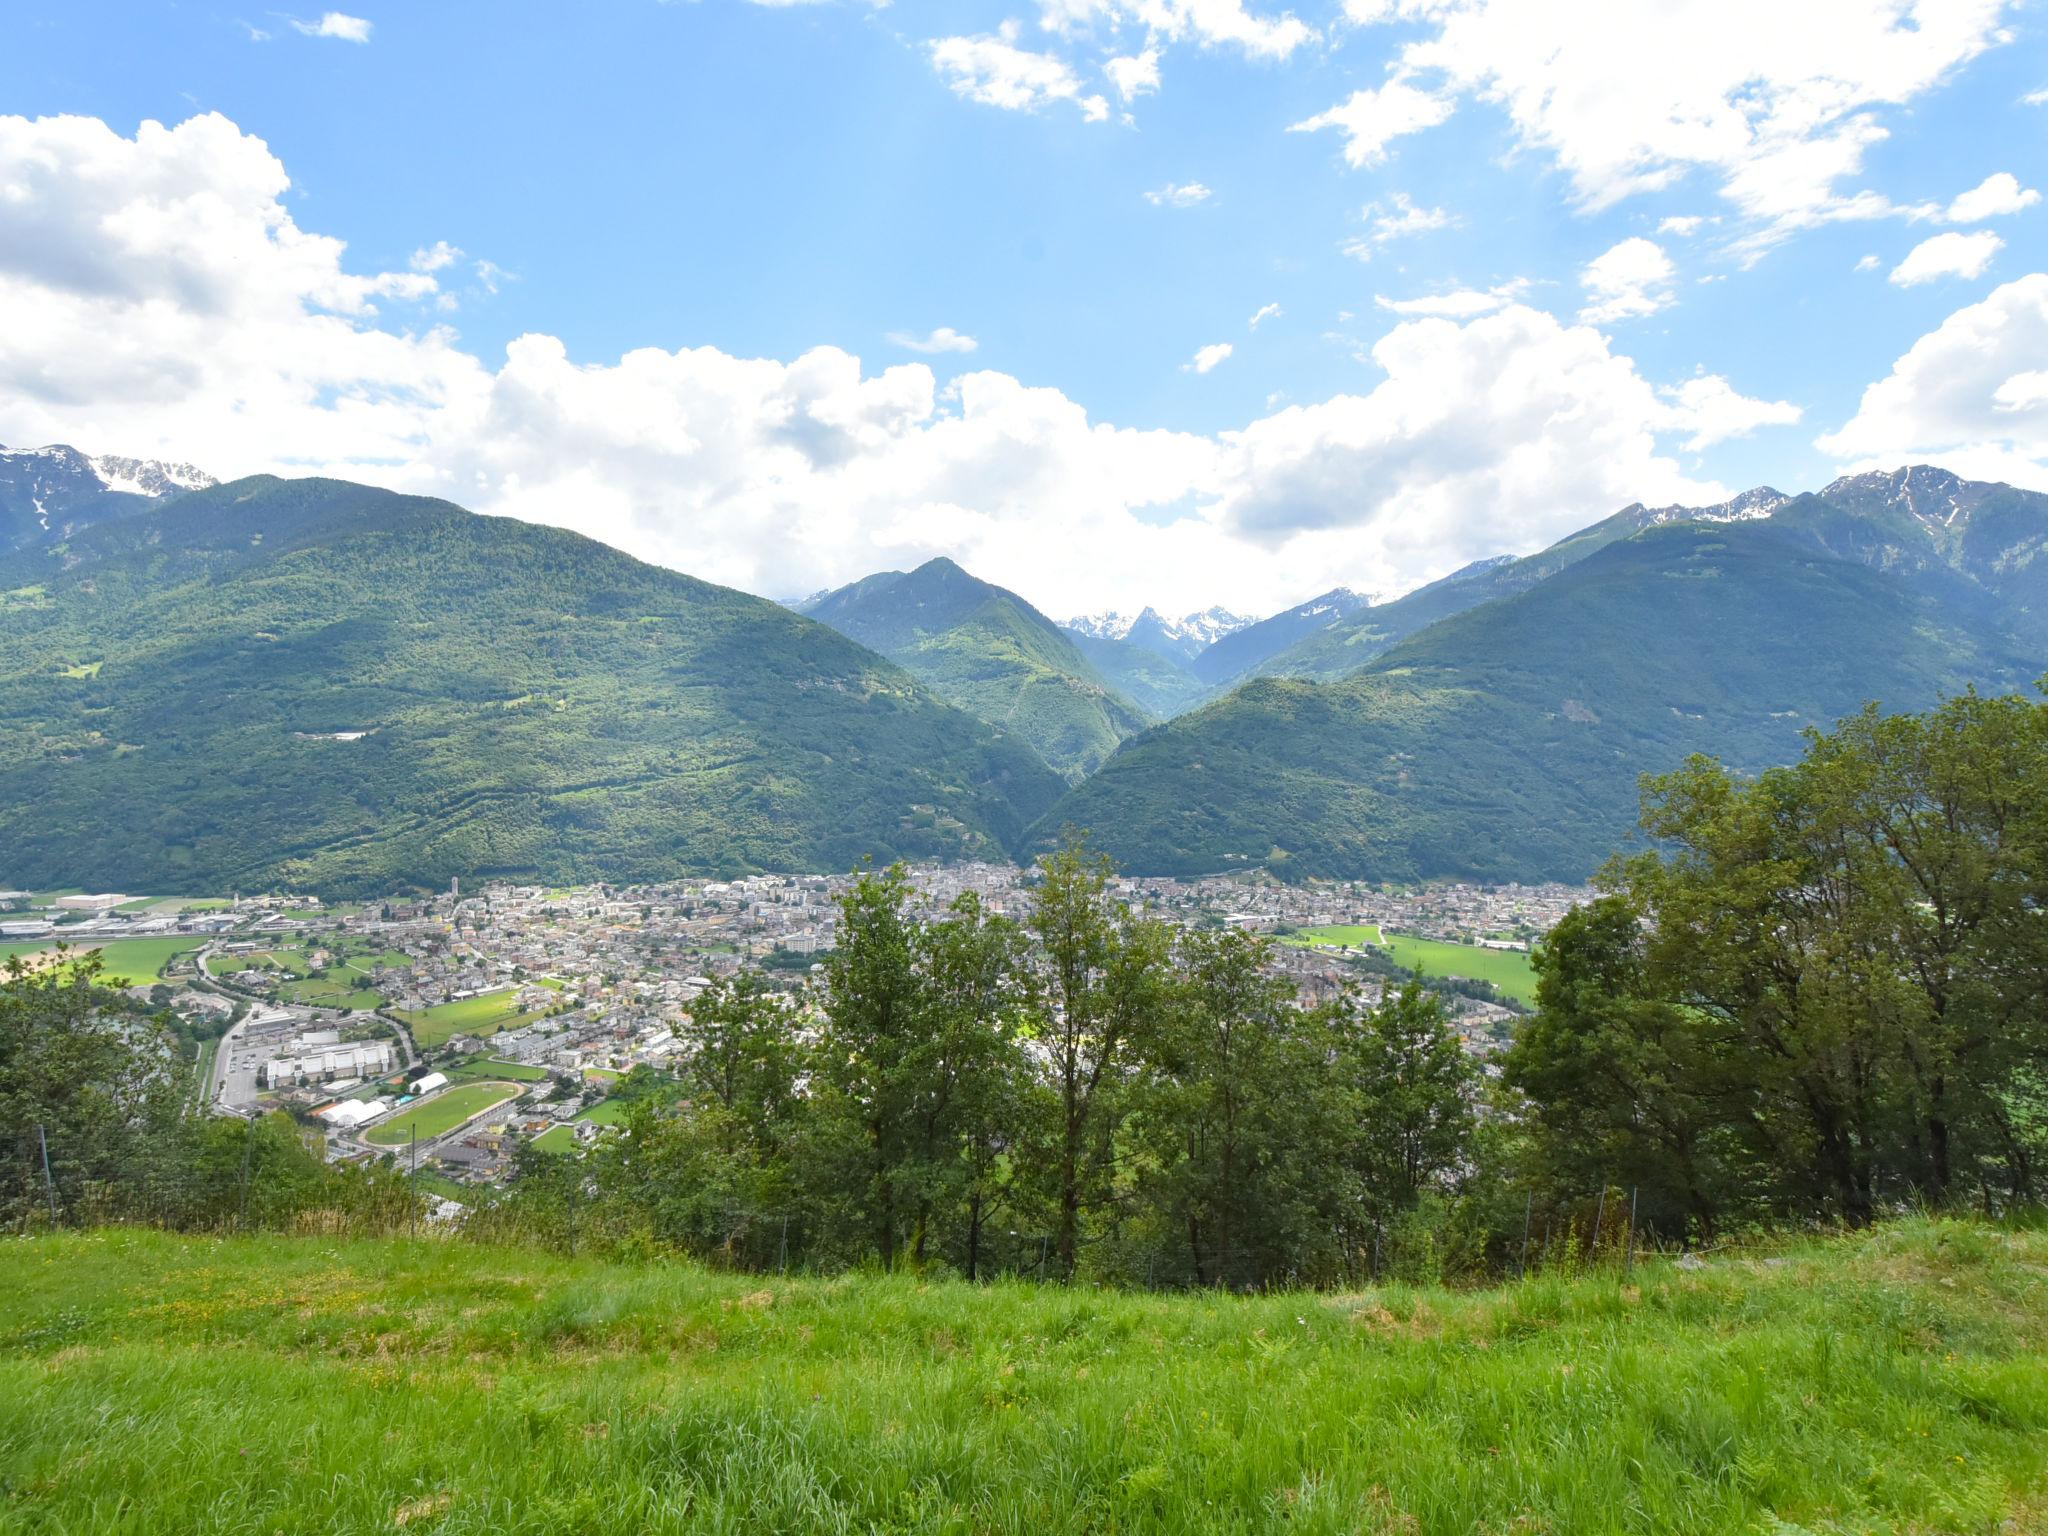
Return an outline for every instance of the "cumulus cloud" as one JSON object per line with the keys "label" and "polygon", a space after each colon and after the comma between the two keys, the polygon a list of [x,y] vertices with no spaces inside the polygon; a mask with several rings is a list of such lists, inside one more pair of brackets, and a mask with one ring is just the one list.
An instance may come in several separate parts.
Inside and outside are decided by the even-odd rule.
{"label": "cumulus cloud", "polygon": [[291,25],[302,34],[313,37],[345,41],[358,44],[367,44],[370,40],[373,24],[365,19],[330,10],[315,21],[292,20]]}
{"label": "cumulus cloud", "polygon": [[1104,65],[1104,72],[1122,99],[1127,103],[1142,95],[1157,91],[1161,83],[1158,49],[1149,47],[1138,54],[1110,58]]}
{"label": "cumulus cloud", "polygon": [[1913,286],[1949,277],[1972,279],[1980,276],[2003,245],[2000,237],[1988,230],[1970,234],[1946,233],[1931,237],[1915,246],[1889,275],[1889,282],[1899,286]]}
{"label": "cumulus cloud", "polygon": [[1616,244],[1582,268],[1581,283],[1589,299],[1579,316],[1593,325],[1654,314],[1674,302],[1671,289],[1677,270],[1661,246],[1643,237],[1631,237]]}
{"label": "cumulus cloud", "polygon": [[1240,0],[1040,0],[1040,25],[1061,36],[1072,36],[1102,26],[1117,30],[1130,24],[1144,29],[1151,38],[1167,42],[1193,41],[1204,46],[1230,46],[1253,58],[1283,60],[1319,37],[1316,29],[1287,12],[1276,15],[1255,14]]}
{"label": "cumulus cloud", "polygon": [[[577,358],[554,336],[525,334],[488,362],[424,318],[443,272],[353,272],[342,242],[299,228],[285,205],[286,170],[263,143],[212,115],[123,137],[92,119],[0,120],[0,314],[0,441],[191,459],[218,474],[323,472],[446,497],[477,510],[570,527],[655,561],[757,592],[809,591],[943,552],[1045,604],[1084,609],[1160,604],[1274,609],[1298,597],[1303,569],[1364,589],[1395,592],[1484,554],[1533,549],[1629,501],[1714,501],[1727,489],[1683,470],[1665,444],[1712,439],[1784,409],[1691,383],[1663,393],[1597,331],[1509,301],[1477,316],[1402,314],[1369,353],[1383,377],[1369,391],[1293,406],[1218,434],[1129,429],[1096,419],[1064,393],[986,370],[941,383],[923,360],[875,369],[832,346],[784,359],[736,357],[711,347],[634,350],[608,362]],[[1983,390],[1986,411],[2037,415],[2042,335],[2012,337],[2015,362]]]}
{"label": "cumulus cloud", "polygon": [[1958,309],[1899,358],[1887,376],[1866,388],[1855,415],[1838,430],[1818,438],[1818,448],[1851,468],[1890,467],[1909,461],[1934,461],[1965,475],[2048,489],[2048,393],[2040,363],[2048,354],[2048,274],[2033,273],[1998,287],[1980,301]]}
{"label": "cumulus cloud", "polygon": [[1198,374],[1207,374],[1233,355],[1234,349],[1230,343],[1215,343],[1201,347],[1187,365],[1183,365],[1183,371],[1191,371]]}
{"label": "cumulus cloud", "polygon": [[1335,128],[1343,135],[1345,160],[1354,168],[1375,165],[1385,160],[1388,146],[1394,139],[1422,131],[1447,121],[1455,109],[1452,97],[1416,87],[1402,74],[1380,88],[1357,90],[1345,102],[1290,126],[1289,132],[1309,133]]}
{"label": "cumulus cloud", "polygon": [[461,259],[464,253],[444,240],[440,240],[430,247],[423,247],[415,251],[409,264],[414,272],[431,273],[443,270]]}
{"label": "cumulus cloud", "polygon": [[1567,174],[1580,207],[1598,211],[1635,194],[1669,189],[1696,171],[1710,178],[1750,228],[1737,248],[1752,257],[1796,229],[1839,220],[1885,217],[1904,212],[1870,189],[1844,190],[1862,171],[1865,153],[1889,134],[1882,117],[1950,79],[1964,64],[2014,36],[2005,21],[2018,0],[1815,0],[1680,0],[1649,6],[1634,0],[1584,0],[1570,6],[1506,0],[1346,0],[1346,12],[1358,24],[1421,24],[1424,34],[1398,48],[1383,91],[1362,93],[1305,126],[1341,126],[1354,137],[1346,152],[1355,164],[1373,163],[1391,138],[1442,123],[1460,101],[1475,100],[1505,111],[1520,147],[1547,157]]}
{"label": "cumulus cloud", "polygon": [[924,354],[969,353],[977,350],[979,343],[975,337],[957,331],[950,327],[940,327],[923,336],[899,331],[889,333],[887,339],[891,344],[904,349]]}
{"label": "cumulus cloud", "polygon": [[1199,182],[1176,184],[1170,182],[1160,188],[1148,191],[1144,195],[1146,201],[1156,206],[1169,206],[1179,208],[1192,207],[1213,197],[1212,189]]}
{"label": "cumulus cloud", "polygon": [[2018,212],[2041,201],[2038,190],[2023,188],[2011,173],[1999,172],[1987,177],[1983,183],[1953,199],[1944,212],[1945,221],[1952,223],[1973,223]]}
{"label": "cumulus cloud", "polygon": [[1377,202],[1366,205],[1360,214],[1365,230],[1345,243],[1344,252],[1360,260],[1370,260],[1378,250],[1397,240],[1452,227],[1459,221],[1444,209],[1417,206],[1406,192],[1394,192],[1385,205]]}
{"label": "cumulus cloud", "polygon": [[1399,315],[1468,318],[1495,311],[1521,299],[1529,287],[1526,280],[1517,279],[1485,290],[1457,289],[1437,294],[1398,300],[1376,294],[1374,303],[1380,308]]}
{"label": "cumulus cloud", "polygon": [[1659,391],[1692,429],[1682,445],[1688,452],[1699,452],[1726,440],[1747,436],[1760,427],[1792,425],[1802,420],[1803,410],[1787,400],[1772,402],[1742,396],[1724,376],[1702,374],[1675,388]]}
{"label": "cumulus cloud", "polygon": [[955,93],[969,100],[1007,110],[1034,111],[1052,102],[1072,102],[1088,121],[1107,120],[1109,110],[1106,99],[1099,94],[1085,94],[1081,79],[1067,62],[1055,55],[1035,52],[1015,46],[1015,25],[1007,23],[1000,34],[938,38],[927,45],[932,65]]}

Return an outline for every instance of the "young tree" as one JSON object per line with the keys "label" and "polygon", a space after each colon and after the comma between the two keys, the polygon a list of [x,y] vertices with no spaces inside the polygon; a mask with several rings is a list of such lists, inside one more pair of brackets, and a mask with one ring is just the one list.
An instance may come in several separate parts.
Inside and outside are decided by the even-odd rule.
{"label": "young tree", "polygon": [[1062,1275],[1075,1273],[1083,1211],[1099,1197],[1105,1179],[1114,1121],[1111,1105],[1122,1086],[1131,1046],[1156,1026],[1169,992],[1167,965],[1168,938],[1165,928],[1112,899],[1108,889],[1114,866],[1072,837],[1041,861],[1042,876],[1028,925],[1039,942],[1049,982],[1049,1015],[1042,1039],[1059,1108],[1049,1181],[1055,1206],[1056,1253]]}

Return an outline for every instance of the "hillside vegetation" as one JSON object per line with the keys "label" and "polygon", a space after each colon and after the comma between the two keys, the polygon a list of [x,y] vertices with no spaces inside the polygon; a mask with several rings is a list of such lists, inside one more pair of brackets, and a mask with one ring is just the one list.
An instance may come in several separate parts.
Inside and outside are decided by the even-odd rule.
{"label": "hillside vegetation", "polygon": [[[1066,633],[1014,593],[975,578],[950,560],[938,557],[910,572],[878,573],[805,604],[803,612],[905,667],[948,701],[982,719],[1012,731],[1036,749],[1045,762],[1073,782],[1095,771],[1122,740],[1148,724],[1146,714],[1116,692]],[[1170,663],[1153,669],[1166,674]]]}
{"label": "hillside vegetation", "polygon": [[1901,578],[1816,550],[1808,538],[1766,522],[1654,526],[1603,547],[1523,591],[1441,620],[1333,683],[1256,678],[1225,698],[1139,737],[1043,818],[1036,836],[1045,844],[1068,824],[1090,829],[1099,845],[1136,873],[1186,874],[1263,865],[1293,875],[1402,880],[1586,878],[1632,830],[1640,774],[1667,770],[1700,751],[1747,772],[1796,759],[1807,727],[1825,728],[1874,700],[1891,709],[1919,709],[1975,683],[1995,690],[2028,685],[2043,663],[1973,606],[1947,603]]}
{"label": "hillside vegetation", "polygon": [[1916,1221],[1760,1258],[1716,1258],[1691,1273],[1663,1259],[1468,1293],[1393,1285],[1345,1294],[1143,1296],[1013,1283],[979,1287],[905,1277],[734,1277],[682,1265],[606,1263],[448,1242],[185,1238],[121,1229],[0,1245],[0,1524],[25,1532],[427,1531],[500,1535],[689,1531],[1505,1533],[1836,1531],[2025,1532],[2048,1526],[2048,1239],[1966,1223]]}
{"label": "hillside vegetation", "polygon": [[492,874],[556,881],[845,868],[865,857],[998,856],[1061,787],[1024,741],[964,716],[903,671],[826,628],[770,603],[642,563],[577,535],[335,481],[254,479],[219,487],[0,560],[0,841],[10,882],[220,890],[282,885],[346,896]]}

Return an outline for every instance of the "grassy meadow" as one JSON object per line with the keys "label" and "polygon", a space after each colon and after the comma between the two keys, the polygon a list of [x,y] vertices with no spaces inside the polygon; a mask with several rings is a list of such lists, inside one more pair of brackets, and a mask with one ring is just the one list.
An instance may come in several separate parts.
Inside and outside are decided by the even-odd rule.
{"label": "grassy meadow", "polygon": [[1534,1005],[1535,976],[1526,951],[1499,950],[1401,935],[1385,935],[1376,925],[1328,925],[1303,929],[1289,937],[1287,942],[1315,948],[1378,946],[1399,964],[1432,976],[1454,976],[1489,982],[1501,993]]}
{"label": "grassy meadow", "polygon": [[415,1011],[402,1011],[396,1014],[412,1028],[416,1043],[423,1049],[441,1044],[459,1034],[487,1037],[504,1029],[520,1027],[539,1015],[520,1012],[516,988],[508,988]]}
{"label": "grassy meadow", "polygon": [[[207,941],[199,936],[169,937],[113,940],[97,944],[66,941],[79,956],[97,950],[104,960],[103,979],[110,985],[137,985],[155,980],[174,957],[199,949]],[[17,956],[34,967],[56,953],[57,940],[0,944],[0,965]]]}
{"label": "grassy meadow", "polygon": [[459,1083],[407,1108],[364,1133],[364,1139],[376,1146],[404,1147],[416,1138],[423,1140],[441,1136],[494,1107],[518,1097],[526,1089],[524,1084],[490,1081]]}
{"label": "grassy meadow", "polygon": [[184,1238],[134,1230],[0,1244],[0,1527],[39,1532],[569,1532],[1429,1533],[2018,1532],[2048,1530],[2048,1236],[1918,1220],[1685,1273],[1669,1263],[1465,1293],[1392,1287],[1347,1295],[1146,1295],[857,1275],[830,1280],[712,1274],[680,1264],[619,1265],[458,1243]]}

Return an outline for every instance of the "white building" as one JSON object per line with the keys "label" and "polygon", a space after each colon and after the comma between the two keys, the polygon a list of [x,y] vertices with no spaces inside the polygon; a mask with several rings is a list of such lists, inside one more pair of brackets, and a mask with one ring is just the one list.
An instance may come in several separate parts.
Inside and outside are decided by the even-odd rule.
{"label": "white building", "polygon": [[275,1058],[265,1063],[263,1073],[266,1088],[273,1089],[336,1079],[380,1076],[392,1070],[397,1061],[390,1041],[376,1040],[345,1045],[334,1045],[290,1056]]}

